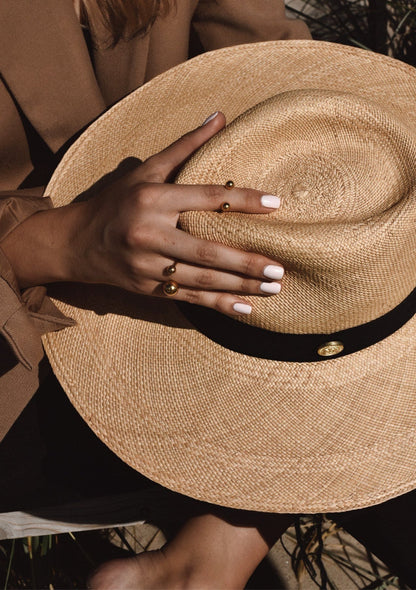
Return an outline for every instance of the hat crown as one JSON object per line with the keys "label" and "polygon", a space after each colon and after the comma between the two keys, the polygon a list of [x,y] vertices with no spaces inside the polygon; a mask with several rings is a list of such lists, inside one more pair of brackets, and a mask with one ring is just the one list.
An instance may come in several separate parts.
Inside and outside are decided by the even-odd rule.
{"label": "hat crown", "polygon": [[415,188],[416,139],[404,121],[383,106],[353,94],[322,90],[296,90],[279,94],[245,112],[197,152],[180,173],[176,182],[190,184],[223,184],[231,178],[237,186],[251,187],[282,197],[282,207],[266,216],[235,213],[190,212],[181,215],[181,227],[198,237],[218,241],[243,250],[259,252],[282,263],[286,271],[282,292],[277,298],[248,297],[253,307],[252,315],[241,320],[272,331],[291,333],[326,333],[338,331],[373,320],[395,307],[406,297],[416,284],[416,269],[413,263],[416,245],[414,227],[416,213]]}

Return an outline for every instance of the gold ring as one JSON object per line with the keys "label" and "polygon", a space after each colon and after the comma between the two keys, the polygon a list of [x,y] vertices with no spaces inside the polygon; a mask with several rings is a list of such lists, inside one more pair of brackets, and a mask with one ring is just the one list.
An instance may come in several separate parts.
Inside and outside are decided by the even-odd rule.
{"label": "gold ring", "polygon": [[165,274],[171,275],[175,273],[176,271],[176,262],[173,263],[165,268],[164,271]]}
{"label": "gold ring", "polygon": [[229,211],[231,207],[230,203],[226,202],[225,202],[223,203],[222,203],[221,207],[221,211],[224,212]]}
{"label": "gold ring", "polygon": [[225,183],[224,188],[228,190],[232,190],[234,187],[235,186],[233,181],[231,180],[229,180]]}
{"label": "gold ring", "polygon": [[163,293],[168,296],[172,296],[176,294],[178,292],[179,288],[178,284],[174,281],[170,280],[163,283],[162,286]]}

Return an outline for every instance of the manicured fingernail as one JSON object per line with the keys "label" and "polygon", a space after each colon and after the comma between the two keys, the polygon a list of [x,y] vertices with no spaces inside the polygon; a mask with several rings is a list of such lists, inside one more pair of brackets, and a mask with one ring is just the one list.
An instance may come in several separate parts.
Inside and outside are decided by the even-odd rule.
{"label": "manicured fingernail", "polygon": [[276,209],[280,207],[281,202],[279,197],[272,195],[263,195],[261,198],[261,202],[262,206],[269,208],[273,208]]}
{"label": "manicured fingernail", "polygon": [[219,111],[216,111],[216,112],[212,114],[203,122],[202,126],[207,124],[212,120],[218,115]]}
{"label": "manicured fingernail", "polygon": [[244,314],[249,314],[252,312],[252,308],[250,305],[241,303],[235,303],[233,306],[234,311]]}
{"label": "manicured fingernail", "polygon": [[269,283],[263,282],[265,283],[261,283],[260,288],[264,293],[275,294],[279,293],[281,290],[281,284],[279,283],[271,282],[273,283]]}
{"label": "manicured fingernail", "polygon": [[282,279],[282,278],[284,274],[284,270],[282,267],[273,265],[268,265],[264,268],[263,272],[264,276],[271,279],[278,280]]}

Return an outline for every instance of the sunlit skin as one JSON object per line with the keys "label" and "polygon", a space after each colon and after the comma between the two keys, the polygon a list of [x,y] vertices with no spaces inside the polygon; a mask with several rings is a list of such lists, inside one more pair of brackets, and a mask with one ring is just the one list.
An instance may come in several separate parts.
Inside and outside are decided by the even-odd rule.
{"label": "sunlit skin", "polygon": [[103,565],[94,572],[89,580],[88,587],[95,590],[156,589],[163,590],[179,589],[198,590],[235,590],[244,588],[251,575],[270,549],[292,522],[293,518],[289,515],[249,513],[243,511],[223,510],[217,512],[213,507],[213,512],[191,518],[184,526],[173,540],[160,550],[141,554],[132,558],[114,560]]}
{"label": "sunlit skin", "polygon": [[38,212],[19,225],[2,242],[2,249],[12,264],[21,288],[60,281],[109,284],[144,295],[163,296],[162,285],[166,278],[163,270],[176,261],[175,281],[181,286],[174,298],[209,307],[231,316],[240,315],[235,309],[236,304],[246,304],[239,295],[269,295],[265,288],[274,281],[264,273],[272,267],[283,274],[282,265],[277,261],[258,254],[240,251],[224,245],[196,238],[177,228],[179,213],[190,210],[218,211],[226,200],[232,210],[247,213],[270,213],[272,209],[262,204],[262,198],[271,199],[258,190],[236,187],[229,191],[225,186],[175,185],[167,182],[188,157],[225,125],[225,117],[219,112],[212,120],[189,133],[161,152],[138,164],[121,167],[95,190],[89,199],[53,209]]}

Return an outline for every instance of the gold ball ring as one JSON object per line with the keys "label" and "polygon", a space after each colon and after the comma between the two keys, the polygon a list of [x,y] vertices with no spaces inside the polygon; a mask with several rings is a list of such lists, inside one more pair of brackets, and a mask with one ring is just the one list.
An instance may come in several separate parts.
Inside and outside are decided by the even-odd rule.
{"label": "gold ball ring", "polygon": [[[224,202],[220,207],[220,211],[222,212],[226,212],[230,210],[232,208],[231,207],[230,203],[226,202]],[[235,186],[233,181],[232,180],[228,180],[224,185],[224,188],[227,190],[232,190],[234,187]]]}
{"label": "gold ball ring", "polygon": [[176,271],[176,262],[173,263],[165,268],[164,270],[165,274],[171,275],[175,273]]}
{"label": "gold ball ring", "polygon": [[174,281],[170,280],[163,283],[162,286],[163,293],[168,296],[172,296],[176,294],[178,292],[179,288],[178,284]]}

